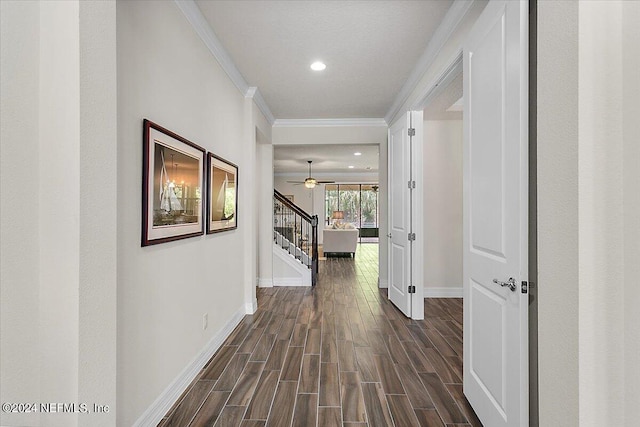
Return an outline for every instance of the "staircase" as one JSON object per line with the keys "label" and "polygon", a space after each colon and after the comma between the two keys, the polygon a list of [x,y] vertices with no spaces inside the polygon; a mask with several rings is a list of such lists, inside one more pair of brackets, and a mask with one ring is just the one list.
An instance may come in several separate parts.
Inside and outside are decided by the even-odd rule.
{"label": "staircase", "polygon": [[315,286],[317,281],[318,271],[318,219],[317,215],[311,216],[276,190],[274,190],[274,241],[275,245],[285,251],[298,262],[310,270],[311,276],[311,285]]}

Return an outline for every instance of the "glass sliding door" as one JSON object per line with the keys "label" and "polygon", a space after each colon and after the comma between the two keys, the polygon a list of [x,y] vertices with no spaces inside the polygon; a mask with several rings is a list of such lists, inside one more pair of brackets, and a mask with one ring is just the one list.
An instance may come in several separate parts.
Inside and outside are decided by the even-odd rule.
{"label": "glass sliding door", "polygon": [[339,210],[338,185],[334,184],[326,184],[325,187],[325,216],[327,225],[331,224],[331,220],[333,212]]}
{"label": "glass sliding door", "polygon": [[[360,228],[378,228],[378,212],[377,187],[374,185],[363,184],[361,187],[360,200],[361,198],[361,207]],[[372,188],[375,186],[376,189]]]}
{"label": "glass sliding door", "polygon": [[353,223],[356,227],[360,228],[360,184],[341,184],[339,187],[339,204],[340,210],[344,212],[344,222]]}
{"label": "glass sliding door", "polygon": [[333,212],[341,210],[344,214],[343,222],[351,223],[359,229],[361,238],[365,238],[369,241],[377,241],[378,235],[378,184],[327,184],[325,187],[325,207],[326,223],[331,225]]}

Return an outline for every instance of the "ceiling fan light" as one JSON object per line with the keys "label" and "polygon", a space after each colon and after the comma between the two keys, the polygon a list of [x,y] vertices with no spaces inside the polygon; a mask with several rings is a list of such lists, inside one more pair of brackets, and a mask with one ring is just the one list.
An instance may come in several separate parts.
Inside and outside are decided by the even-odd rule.
{"label": "ceiling fan light", "polygon": [[307,178],[306,180],[305,178],[304,184],[306,188],[313,189],[317,184],[317,180],[313,178]]}

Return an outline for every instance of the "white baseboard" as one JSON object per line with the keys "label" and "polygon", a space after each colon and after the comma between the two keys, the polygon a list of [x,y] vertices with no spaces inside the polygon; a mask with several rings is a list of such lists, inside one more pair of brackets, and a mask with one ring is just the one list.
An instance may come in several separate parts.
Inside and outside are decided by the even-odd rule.
{"label": "white baseboard", "polygon": [[258,286],[261,287],[273,287],[273,279],[271,278],[259,278],[258,281]]}
{"label": "white baseboard", "polygon": [[305,280],[302,278],[274,278],[274,286],[311,286],[311,284],[309,283],[305,283]]}
{"label": "white baseboard", "polygon": [[463,298],[463,290],[462,286],[458,287],[424,287],[424,298]]}
{"label": "white baseboard", "polygon": [[257,310],[257,298],[256,298],[251,302],[246,303],[245,308],[245,314],[246,314],[250,315],[255,313]]}
{"label": "white baseboard", "polygon": [[135,427],[155,427],[162,419],[171,408],[175,402],[192,382],[230,334],[240,322],[244,316],[246,311],[244,304],[215,335],[211,339],[205,346],[198,355],[170,384],[136,421],[133,425]]}
{"label": "white baseboard", "polygon": [[388,288],[388,281],[385,279],[378,278],[378,287],[381,288]]}

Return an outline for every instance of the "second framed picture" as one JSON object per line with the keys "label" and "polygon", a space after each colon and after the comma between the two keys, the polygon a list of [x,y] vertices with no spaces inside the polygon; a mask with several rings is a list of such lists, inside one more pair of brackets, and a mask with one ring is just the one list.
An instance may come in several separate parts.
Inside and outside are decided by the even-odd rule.
{"label": "second framed picture", "polygon": [[238,171],[238,166],[227,161],[209,152],[207,158],[208,179],[207,202],[207,234],[237,229]]}

